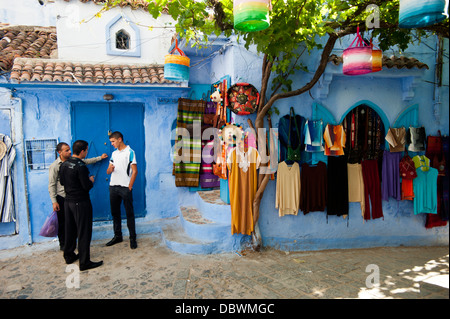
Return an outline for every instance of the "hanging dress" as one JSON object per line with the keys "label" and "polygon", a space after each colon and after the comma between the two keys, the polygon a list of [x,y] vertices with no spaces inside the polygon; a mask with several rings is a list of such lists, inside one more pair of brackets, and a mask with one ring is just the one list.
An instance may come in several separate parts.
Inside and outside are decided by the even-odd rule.
{"label": "hanging dress", "polygon": [[297,162],[295,162],[290,166],[284,161],[278,165],[277,179],[276,186],[276,198],[275,207],[279,209],[279,217],[281,217],[288,214],[293,215],[297,215],[299,209],[300,195],[300,168]]}
{"label": "hanging dress", "polygon": [[231,233],[235,234],[239,233],[249,235],[254,231],[253,214],[253,202],[257,188],[257,173],[261,160],[258,151],[252,147],[248,147],[247,153],[239,150],[243,148],[234,147],[227,158],[230,197],[231,215]]}

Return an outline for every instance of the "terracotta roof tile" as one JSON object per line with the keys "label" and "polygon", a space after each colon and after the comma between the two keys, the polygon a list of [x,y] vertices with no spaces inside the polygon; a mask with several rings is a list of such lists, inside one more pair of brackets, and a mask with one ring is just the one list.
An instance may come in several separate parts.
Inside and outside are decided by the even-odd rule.
{"label": "terracotta roof tile", "polygon": [[[429,69],[428,65],[414,58],[410,58],[403,56],[399,57],[393,56],[390,57],[384,56],[383,55],[382,62],[383,67],[387,67],[389,69],[395,68],[400,69],[406,68],[407,69],[417,68],[420,69]],[[338,65],[342,64],[343,60],[342,56],[338,56],[333,53],[329,58],[328,62]]]}
{"label": "terracotta roof tile", "polygon": [[5,27],[0,27],[0,69],[4,71],[9,71],[12,67],[14,59],[18,57],[51,59],[57,52],[57,44],[56,29],[53,27],[40,27],[18,26],[7,26]]}
{"label": "terracotta roof tile", "polygon": [[59,82],[82,83],[111,83],[134,84],[154,84],[175,83],[164,79],[164,66],[160,65],[121,65],[99,64],[71,62],[56,60],[52,60],[25,58],[16,58],[12,67],[10,77],[12,81],[22,82],[26,81],[31,82]]}

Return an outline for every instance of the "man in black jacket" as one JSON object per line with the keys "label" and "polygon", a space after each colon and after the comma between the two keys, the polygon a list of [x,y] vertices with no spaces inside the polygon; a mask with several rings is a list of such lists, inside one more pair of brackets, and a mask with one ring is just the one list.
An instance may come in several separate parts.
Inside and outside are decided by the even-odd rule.
{"label": "man in black jacket", "polygon": [[[92,233],[93,212],[89,194],[89,190],[93,187],[94,177],[89,175],[89,171],[83,159],[86,157],[88,150],[88,142],[81,140],[76,140],[72,147],[73,155],[61,165],[60,172],[60,182],[64,187],[66,195],[65,202],[65,222],[66,238],[64,252],[64,258],[67,264],[74,263],[79,257],[80,270],[85,270],[95,268],[102,265],[104,261],[94,262],[90,261],[90,245]],[[79,256],[74,253],[76,246],[78,238],[78,248]]]}

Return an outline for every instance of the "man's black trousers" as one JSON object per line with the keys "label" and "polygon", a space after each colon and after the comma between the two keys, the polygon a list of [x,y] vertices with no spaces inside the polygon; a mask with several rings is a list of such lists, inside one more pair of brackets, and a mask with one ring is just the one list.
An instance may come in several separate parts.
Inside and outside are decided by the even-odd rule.
{"label": "man's black trousers", "polygon": [[118,237],[122,237],[121,222],[121,203],[123,202],[126,214],[127,220],[127,225],[129,232],[130,239],[136,239],[135,218],[133,204],[132,191],[129,190],[128,187],[116,186],[110,186],[110,200],[111,212],[113,220],[114,235]]}
{"label": "man's black trousers", "polygon": [[93,214],[91,201],[87,200],[76,202],[66,200],[65,201],[65,229],[66,231],[65,238],[64,257],[66,261],[74,258],[75,254],[74,252],[77,244],[77,238],[78,240],[78,249],[80,266],[87,265],[90,261],[90,246],[92,235]]}

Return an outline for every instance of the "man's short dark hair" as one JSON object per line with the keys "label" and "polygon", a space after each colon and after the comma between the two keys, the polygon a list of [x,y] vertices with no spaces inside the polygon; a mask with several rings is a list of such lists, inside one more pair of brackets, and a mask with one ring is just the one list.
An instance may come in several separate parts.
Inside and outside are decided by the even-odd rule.
{"label": "man's short dark hair", "polygon": [[56,151],[59,152],[61,151],[63,146],[69,146],[68,144],[64,142],[59,142],[61,143],[58,143],[56,147]]}
{"label": "man's short dark hair", "polygon": [[73,143],[72,150],[74,155],[79,155],[80,153],[88,148],[88,142],[87,142],[83,140],[78,140]]}
{"label": "man's short dark hair", "polygon": [[114,132],[110,134],[109,139],[114,138],[116,139],[121,138],[123,141],[123,137],[122,133],[118,131],[114,131]]}

